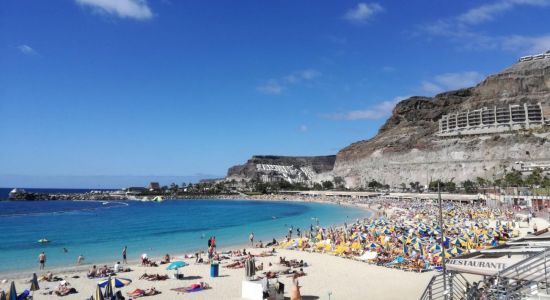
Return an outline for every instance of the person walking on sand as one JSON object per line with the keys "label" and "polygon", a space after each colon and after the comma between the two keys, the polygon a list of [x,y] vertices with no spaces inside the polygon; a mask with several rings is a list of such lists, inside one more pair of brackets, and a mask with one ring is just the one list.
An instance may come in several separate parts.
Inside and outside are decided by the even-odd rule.
{"label": "person walking on sand", "polygon": [[254,233],[252,231],[249,236],[249,241],[250,239],[251,246],[253,246],[254,237]]}
{"label": "person walking on sand", "polygon": [[127,246],[124,246],[123,251],[122,249],[122,253],[123,263],[126,264],[127,264]]}
{"label": "person walking on sand", "polygon": [[45,252],[41,252],[41,253],[38,258],[40,267],[39,266],[40,270],[44,270],[45,268],[46,257]]}
{"label": "person walking on sand", "polygon": [[78,256],[77,261],[77,265],[81,265],[84,260],[84,256],[82,254]]}
{"label": "person walking on sand", "polygon": [[299,277],[298,273],[295,273],[293,276],[292,281],[292,285],[291,289],[290,300],[301,300],[302,298],[300,292],[300,288],[298,278]]}

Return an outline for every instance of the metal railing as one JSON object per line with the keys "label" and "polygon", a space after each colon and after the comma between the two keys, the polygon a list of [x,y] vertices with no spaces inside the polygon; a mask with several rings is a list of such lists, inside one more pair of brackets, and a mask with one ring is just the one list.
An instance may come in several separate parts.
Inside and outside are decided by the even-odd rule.
{"label": "metal railing", "polygon": [[442,274],[434,275],[431,279],[428,285],[421,296],[420,300],[436,300],[440,299],[447,300],[457,300],[468,299],[468,293],[470,289],[470,284],[466,278],[459,273],[450,272],[445,276]]}
{"label": "metal railing", "polygon": [[496,274],[485,279],[484,283],[486,287],[486,295],[488,299],[522,299],[541,292],[546,294],[550,294],[549,287],[550,287],[548,278],[550,274],[550,249],[541,252],[517,263],[501,271]]}

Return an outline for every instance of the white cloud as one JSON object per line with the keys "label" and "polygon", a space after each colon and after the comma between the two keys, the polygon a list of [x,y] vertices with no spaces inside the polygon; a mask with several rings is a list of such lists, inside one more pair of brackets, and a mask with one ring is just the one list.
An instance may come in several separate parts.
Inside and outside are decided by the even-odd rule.
{"label": "white cloud", "polygon": [[270,79],[264,84],[257,87],[257,91],[267,94],[277,95],[280,94],[290,86],[293,85],[299,84],[303,82],[310,81],[322,76],[322,73],[316,70],[312,69],[306,69],[291,73],[278,79]]}
{"label": "white cloud", "polygon": [[153,13],[148,5],[146,0],[74,0],[79,4],[84,6],[88,6],[94,9],[94,11],[104,14],[108,14],[115,15],[122,18],[131,18],[139,20],[144,20],[149,19],[153,17]]}
{"label": "white cloud", "polygon": [[550,1],[544,0],[502,0],[494,3],[482,5],[471,9],[464,13],[460,15],[456,18],[459,22],[466,24],[474,25],[494,20],[498,15],[511,10],[517,6],[529,6],[542,7],[550,5]]}
{"label": "white cloud", "polygon": [[436,94],[440,93],[444,91],[443,87],[442,87],[439,85],[429,81],[423,81],[421,84],[421,86],[422,90],[429,94]]}
{"label": "white cloud", "polygon": [[37,53],[33,48],[27,45],[23,44],[18,46],[17,45],[17,49],[22,53],[26,55],[36,55]]}
{"label": "white cloud", "polygon": [[348,10],[344,16],[345,19],[349,21],[359,23],[363,23],[367,21],[377,14],[384,11],[384,8],[380,4],[376,3],[359,3],[355,8]]}
{"label": "white cloud", "polygon": [[284,87],[275,80],[270,80],[265,84],[257,87],[257,90],[262,93],[267,94],[277,95],[282,93],[284,89]]}
{"label": "white cloud", "polygon": [[501,44],[503,49],[507,50],[518,51],[524,52],[526,54],[530,53],[532,54],[545,52],[550,50],[550,35],[546,35],[533,37],[517,35],[504,37],[501,40]]}
{"label": "white cloud", "polygon": [[510,50],[523,53],[537,53],[549,48],[549,43],[550,35],[536,36],[508,35],[492,35],[476,30],[475,26],[488,22],[496,20],[498,16],[521,6],[537,7],[541,8],[546,7],[550,7],[550,0],[501,0],[493,3],[480,5],[452,18],[438,20],[432,23],[420,26],[420,33],[426,34],[432,37],[440,37],[445,38],[454,43],[458,44],[460,48],[471,50],[498,49],[499,50]]}
{"label": "white cloud", "polygon": [[326,114],[321,115],[322,117],[335,120],[376,120],[384,118],[390,115],[394,108],[397,103],[401,101],[410,97],[411,96],[398,96],[391,100],[381,102],[369,108],[362,110],[356,110],[345,112]]}
{"label": "white cloud", "polygon": [[473,71],[467,71],[469,72],[446,73],[435,76],[432,80],[428,81],[422,81],[421,86],[422,90],[430,94],[435,94],[450,90],[454,90],[473,86],[480,82],[484,77],[483,75],[477,72]]}

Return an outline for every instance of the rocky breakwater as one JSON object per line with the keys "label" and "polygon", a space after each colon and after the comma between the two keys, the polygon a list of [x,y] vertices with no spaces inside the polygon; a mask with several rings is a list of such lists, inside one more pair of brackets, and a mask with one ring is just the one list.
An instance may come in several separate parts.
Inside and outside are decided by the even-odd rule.
{"label": "rocky breakwater", "polygon": [[543,105],[543,114],[546,120],[550,119],[550,59],[519,62],[499,73],[489,77],[474,87],[439,94],[434,97],[412,97],[397,104],[389,118],[372,139],[356,142],[338,152],[333,171],[316,176],[314,180],[318,181],[339,176],[344,178],[349,187],[365,186],[372,179],[394,186],[415,181],[426,184],[431,180],[452,180],[459,182],[479,176],[488,179],[498,178],[507,170],[518,167],[518,161],[535,164],[550,162],[549,126],[545,125],[535,130],[510,130],[493,134],[461,135],[450,137],[441,137],[437,135],[439,128],[439,121],[444,115],[485,108],[506,107],[510,105],[539,104]]}
{"label": "rocky breakwater", "polygon": [[303,182],[308,182],[319,173],[328,172],[332,170],[336,159],[336,155],[324,156],[299,157],[293,156],[279,156],[267,155],[265,156],[254,156],[244,164],[231,167],[228,171],[227,176],[227,180],[256,180],[266,182],[281,180],[285,180],[292,183]]}

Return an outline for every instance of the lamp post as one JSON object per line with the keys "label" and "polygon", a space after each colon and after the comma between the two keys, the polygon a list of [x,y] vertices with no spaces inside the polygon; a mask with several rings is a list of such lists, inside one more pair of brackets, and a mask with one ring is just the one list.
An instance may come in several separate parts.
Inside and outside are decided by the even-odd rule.
{"label": "lamp post", "polygon": [[438,180],[438,195],[439,217],[439,222],[441,230],[441,239],[440,243],[442,250],[442,257],[443,279],[443,287],[444,293],[443,291],[444,299],[448,299],[447,290],[447,282],[446,261],[446,252],[444,240],[445,236],[444,231],[443,219],[442,202],[440,188],[440,183]]}

